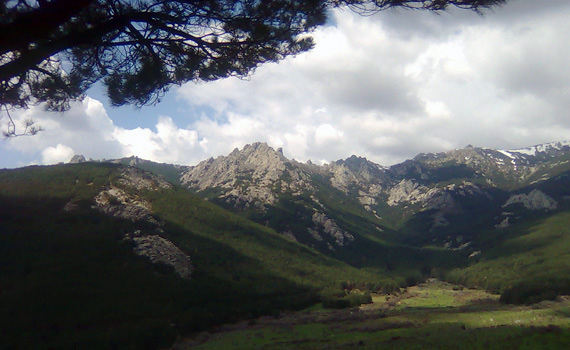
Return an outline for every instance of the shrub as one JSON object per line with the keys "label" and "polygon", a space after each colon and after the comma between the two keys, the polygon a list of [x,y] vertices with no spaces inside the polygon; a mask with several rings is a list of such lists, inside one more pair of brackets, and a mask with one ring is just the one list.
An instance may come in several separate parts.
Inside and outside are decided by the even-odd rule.
{"label": "shrub", "polygon": [[381,289],[382,294],[391,294],[397,291],[399,291],[399,287],[391,283],[386,283],[388,284],[384,284]]}
{"label": "shrub", "polygon": [[499,300],[504,303],[513,304],[532,304],[546,300],[554,300],[559,295],[566,294],[570,294],[570,280],[553,277],[554,278],[544,278],[531,281],[523,281],[505,290],[501,295]]}
{"label": "shrub", "polygon": [[324,308],[335,309],[340,309],[359,306],[363,304],[367,304],[372,303],[372,298],[369,292],[354,291],[345,296],[339,296],[329,295],[322,298],[322,305]]}
{"label": "shrub", "polygon": [[350,302],[351,306],[354,307],[359,306],[363,304],[368,304],[372,303],[372,298],[369,292],[365,292],[363,293],[353,293],[349,294],[347,298]]}
{"label": "shrub", "polygon": [[332,299],[325,299],[322,301],[322,305],[324,308],[333,309],[340,309],[352,307],[350,301],[346,298],[340,298],[334,299],[330,298]]}

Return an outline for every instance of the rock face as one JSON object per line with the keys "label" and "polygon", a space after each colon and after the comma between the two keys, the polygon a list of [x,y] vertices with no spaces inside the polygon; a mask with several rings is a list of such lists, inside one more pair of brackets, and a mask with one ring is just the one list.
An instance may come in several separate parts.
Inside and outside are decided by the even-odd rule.
{"label": "rock face", "polygon": [[[272,227],[289,238],[321,244],[330,250],[347,245],[354,240],[354,236],[325,214],[326,209],[317,196],[317,185],[313,182],[314,176],[321,176],[329,171],[310,163],[304,164],[285,158],[281,150],[276,151],[265,143],[256,143],[251,145],[247,145],[241,150],[236,149],[227,156],[222,156],[215,159],[211,158],[187,169],[181,177],[181,184],[199,193],[203,192],[214,193],[213,199],[230,209],[241,211],[254,211],[263,217],[272,208],[279,210],[293,222],[305,216],[307,222],[312,221],[305,228],[289,227],[286,219]],[[353,176],[347,180],[339,180],[335,182],[337,189],[351,184],[358,178]],[[340,169],[345,166],[332,166],[330,171],[336,171],[338,180],[342,177]],[[296,206],[297,215],[291,213],[290,206]]]}
{"label": "rock face", "polygon": [[348,232],[339,228],[335,221],[329,218],[323,213],[315,212],[311,218],[315,225],[313,233],[314,232],[322,231],[327,234],[334,238],[336,245],[341,247],[350,242],[354,240],[354,236]]}
{"label": "rock face", "polygon": [[[108,215],[115,217],[129,220],[134,223],[141,223],[146,227],[145,231],[137,230],[132,234],[127,234],[124,239],[134,243],[133,250],[135,254],[147,257],[153,263],[161,263],[172,267],[181,278],[189,278],[193,269],[190,257],[181,250],[173,243],[160,235],[163,231],[161,223],[153,216],[151,204],[139,195],[140,191],[156,191],[160,189],[171,189],[172,185],[159,176],[134,168],[123,168],[116,184],[113,184],[96,195],[94,199],[95,203],[94,208]],[[67,211],[72,210],[69,202],[63,209]],[[154,228],[151,234],[147,231],[149,226]]]}
{"label": "rock face", "polygon": [[292,166],[293,162],[284,157],[282,153],[274,150],[265,143],[257,143],[250,145],[246,145],[241,151],[236,149],[227,156],[221,156],[215,159],[211,158],[183,172],[180,180],[183,185],[197,191],[216,189],[221,193],[218,197],[237,208],[244,209],[254,208],[262,211],[266,209],[265,205],[274,205],[278,200],[278,193],[289,191],[296,194],[312,190],[308,180],[308,176],[300,169]]}
{"label": "rock face", "polygon": [[135,243],[134,253],[138,255],[148,257],[152,263],[161,263],[173,267],[176,273],[183,278],[190,278],[193,268],[191,258],[170,241],[156,234],[146,235],[141,235],[141,231],[137,230],[132,234],[124,238]]}
{"label": "rock face", "polygon": [[[172,185],[160,177],[148,172],[143,171],[135,168],[124,168],[116,185],[112,185],[107,189],[102,190],[95,198],[96,203],[95,208],[109,215],[129,220],[133,222],[140,221],[146,221],[156,223],[156,220],[152,217],[150,204],[140,197],[136,191],[147,190],[155,191],[161,188],[172,188]],[[131,189],[131,191],[126,190]]]}
{"label": "rock face", "polygon": [[150,172],[140,170],[140,169],[130,167],[123,169],[121,178],[119,180],[119,184],[129,187],[134,188],[137,190],[146,190],[155,191],[161,189],[171,189],[173,188],[172,184],[167,181],[162,177],[156,175]]}
{"label": "rock face", "polygon": [[86,162],[86,160],[84,156],[82,155],[74,155],[69,162],[70,164],[74,164]]}
{"label": "rock face", "polygon": [[102,212],[108,215],[129,220],[133,222],[140,221],[146,221],[152,222],[156,221],[152,218],[150,206],[146,201],[140,199],[135,195],[128,194],[120,188],[114,187],[109,189],[101,191],[95,198],[96,205],[95,207]]}
{"label": "rock face", "polygon": [[330,176],[330,185],[348,195],[350,191],[357,192],[356,198],[366,210],[374,212],[372,207],[378,204],[378,197],[382,194],[385,189],[389,187],[392,181],[387,174],[387,169],[362,157],[358,157],[353,155],[345,160],[340,160],[324,166],[322,170]]}
{"label": "rock face", "polygon": [[418,202],[428,190],[428,188],[412,181],[404,179],[390,189],[389,196],[387,202],[388,206],[395,206],[399,204],[407,202],[413,204]]}
{"label": "rock face", "polygon": [[525,208],[532,210],[539,210],[543,209],[548,210],[553,210],[557,208],[558,204],[555,200],[538,189],[534,189],[528,194],[520,194],[512,195],[503,206],[504,207],[515,204],[519,203],[523,204]]}
{"label": "rock face", "polygon": [[[434,154],[421,154],[415,157],[411,162],[417,166],[423,173],[426,179],[438,180],[442,174],[442,170],[448,171],[454,168],[457,173],[462,172],[466,175],[486,178],[490,184],[508,187],[521,184],[546,167],[552,167],[557,163],[556,158],[570,153],[570,141],[564,141],[538,145],[526,148],[511,150],[498,150],[469,146],[465,148]],[[394,166],[401,168],[401,164]]]}

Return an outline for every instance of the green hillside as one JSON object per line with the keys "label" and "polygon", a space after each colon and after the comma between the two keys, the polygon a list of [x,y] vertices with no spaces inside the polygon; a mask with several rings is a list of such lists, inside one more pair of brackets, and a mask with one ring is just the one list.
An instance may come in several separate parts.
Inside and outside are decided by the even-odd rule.
{"label": "green hillside", "polygon": [[[152,204],[154,215],[163,223],[164,235],[191,256],[195,269],[190,280],[180,279],[169,266],[152,264],[145,258],[132,253],[132,243],[123,240],[125,233],[150,229],[148,223],[123,220],[104,215],[92,208],[94,196],[103,188],[119,179],[121,165],[85,163],[50,167],[33,167],[0,172],[0,279],[2,343],[6,347],[31,348],[91,348],[153,348],[170,344],[177,335],[197,331],[218,324],[307,306],[320,300],[324,296],[342,296],[341,283],[353,285],[378,285],[402,282],[377,273],[356,269],[285,238],[269,229],[232,214],[179,188],[144,192],[139,194]],[[62,209],[72,200],[79,206],[70,212]]]}
{"label": "green hillside", "polygon": [[481,255],[474,259],[470,266],[453,270],[448,273],[446,278],[451,281],[473,287],[483,288],[494,292],[503,293],[502,300],[506,302],[523,303],[529,303],[552,298],[560,294],[570,294],[570,212],[566,211],[549,216],[545,216],[514,226],[508,229],[489,232],[485,235],[486,245]]}

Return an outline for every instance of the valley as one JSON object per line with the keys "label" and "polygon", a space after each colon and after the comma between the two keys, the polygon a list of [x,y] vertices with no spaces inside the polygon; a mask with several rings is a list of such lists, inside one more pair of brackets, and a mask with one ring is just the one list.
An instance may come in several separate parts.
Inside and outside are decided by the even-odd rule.
{"label": "valley", "polygon": [[174,348],[247,348],[248,343],[260,348],[425,348],[453,348],[458,342],[474,349],[503,344],[507,348],[529,348],[541,341],[556,349],[568,342],[568,304],[566,295],[570,295],[570,148],[568,142],[557,142],[514,151],[471,147],[437,154],[424,154],[387,168],[356,156],[322,165],[293,161],[264,143],[256,143],[190,167],[146,161],[135,157],[103,161],[88,161],[78,155],[71,164],[0,170],[0,281],[1,342],[8,348],[108,349],[115,348],[151,349]]}
{"label": "valley", "polygon": [[373,295],[373,303],[354,308],[341,310],[307,310],[294,313],[285,313],[276,317],[265,317],[235,325],[219,327],[213,331],[201,333],[190,338],[178,341],[172,350],[199,349],[394,349],[563,349],[570,347],[570,298],[564,297],[530,306],[516,306],[500,304],[497,296],[480,290],[469,289],[432,279],[407,289],[392,296]]}

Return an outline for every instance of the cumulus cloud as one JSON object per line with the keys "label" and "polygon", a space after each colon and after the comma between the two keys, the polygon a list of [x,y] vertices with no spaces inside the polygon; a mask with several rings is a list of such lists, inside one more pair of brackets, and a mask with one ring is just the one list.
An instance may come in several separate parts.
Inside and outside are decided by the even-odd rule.
{"label": "cumulus cloud", "polygon": [[196,162],[199,158],[204,156],[204,142],[199,141],[197,131],[178,128],[170,117],[160,117],[156,126],[156,131],[146,128],[127,129],[121,128],[116,128],[112,134],[115,140],[121,145],[123,154],[128,155],[135,155],[141,158],[166,163],[186,164]]}
{"label": "cumulus cloud", "polygon": [[157,161],[192,164],[211,156],[227,154],[234,148],[258,141],[265,141],[276,147],[283,147],[286,156],[300,160],[334,160],[356,154],[385,165],[393,164],[422,152],[439,152],[469,144],[506,149],[565,139],[570,135],[570,84],[570,46],[564,44],[570,28],[570,2],[517,0],[481,15],[457,10],[439,15],[415,11],[388,11],[372,17],[361,17],[347,10],[333,12],[331,24],[313,32],[317,46],[309,52],[258,68],[251,79],[242,80],[233,78],[202,84],[186,84],[176,90],[178,100],[173,112],[146,122],[147,127],[129,128],[115,125],[99,101],[87,99],[63,115],[45,114],[36,108],[22,113],[19,117],[33,117],[47,130],[38,137],[10,141],[9,149],[38,154],[37,163],[56,161],[71,149],[88,157],[105,158],[133,155]]}
{"label": "cumulus cloud", "polygon": [[[112,121],[107,115],[103,105],[98,101],[87,97],[83,101],[74,103],[69,111],[64,114],[44,111],[43,106],[37,106],[27,110],[13,113],[13,118],[18,126],[20,120],[32,119],[45,130],[32,137],[20,137],[8,140],[4,146],[12,151],[18,151],[25,157],[32,157],[28,162],[47,164],[64,160],[53,155],[57,154],[61,156],[69,154],[69,150],[95,158],[108,158],[121,155],[119,144],[113,139],[112,134],[115,127]],[[37,159],[40,155],[42,160]]]}
{"label": "cumulus cloud", "polygon": [[[69,111],[63,114],[45,112],[40,105],[25,111],[14,113],[13,117],[16,122],[30,118],[36,121],[45,130],[32,137],[20,137],[7,140],[4,146],[8,150],[2,152],[12,152],[16,151],[21,153],[18,165],[35,164],[51,164],[69,161],[74,154],[81,154],[88,158],[96,159],[111,159],[134,155],[147,159],[159,162],[178,163],[194,163],[200,160],[205,156],[203,140],[198,140],[198,131],[179,128],[170,117],[159,117],[154,130],[147,128],[126,129],[116,126],[108,116],[101,102],[88,97],[81,102],[74,103]],[[28,159],[22,164],[21,159]]]}
{"label": "cumulus cloud", "polygon": [[337,142],[341,140],[343,136],[343,132],[338,130],[329,124],[321,124],[315,131],[315,144],[319,146],[327,146]]}
{"label": "cumulus cloud", "polygon": [[42,156],[42,164],[52,164],[62,162],[68,162],[73,156],[75,154],[72,148],[58,143],[55,147],[48,147],[41,152]]}
{"label": "cumulus cloud", "polygon": [[[185,84],[178,93],[191,104],[210,106],[216,113],[204,116],[201,125],[209,124],[203,120],[213,120],[217,128],[241,130],[238,119],[252,126],[250,132],[230,139],[244,143],[259,140],[274,141],[300,159],[339,159],[357,153],[384,164],[390,164],[411,157],[420,152],[441,151],[470,144],[501,148],[510,148],[568,138],[569,124],[565,115],[569,100],[566,90],[570,65],[564,58],[568,56],[568,45],[559,45],[570,26],[566,20],[570,7],[557,5],[557,11],[549,11],[550,1],[537,5],[530,1],[518,1],[516,6],[507,5],[482,16],[467,12],[456,11],[438,16],[421,12],[405,11],[389,11],[378,16],[362,18],[348,11],[334,12],[334,25],[321,28],[314,34],[317,45],[312,51],[280,63],[262,66],[249,81],[230,79],[197,86]],[[219,140],[220,134],[200,128],[211,145]],[[332,137],[329,148],[319,147]]]}

